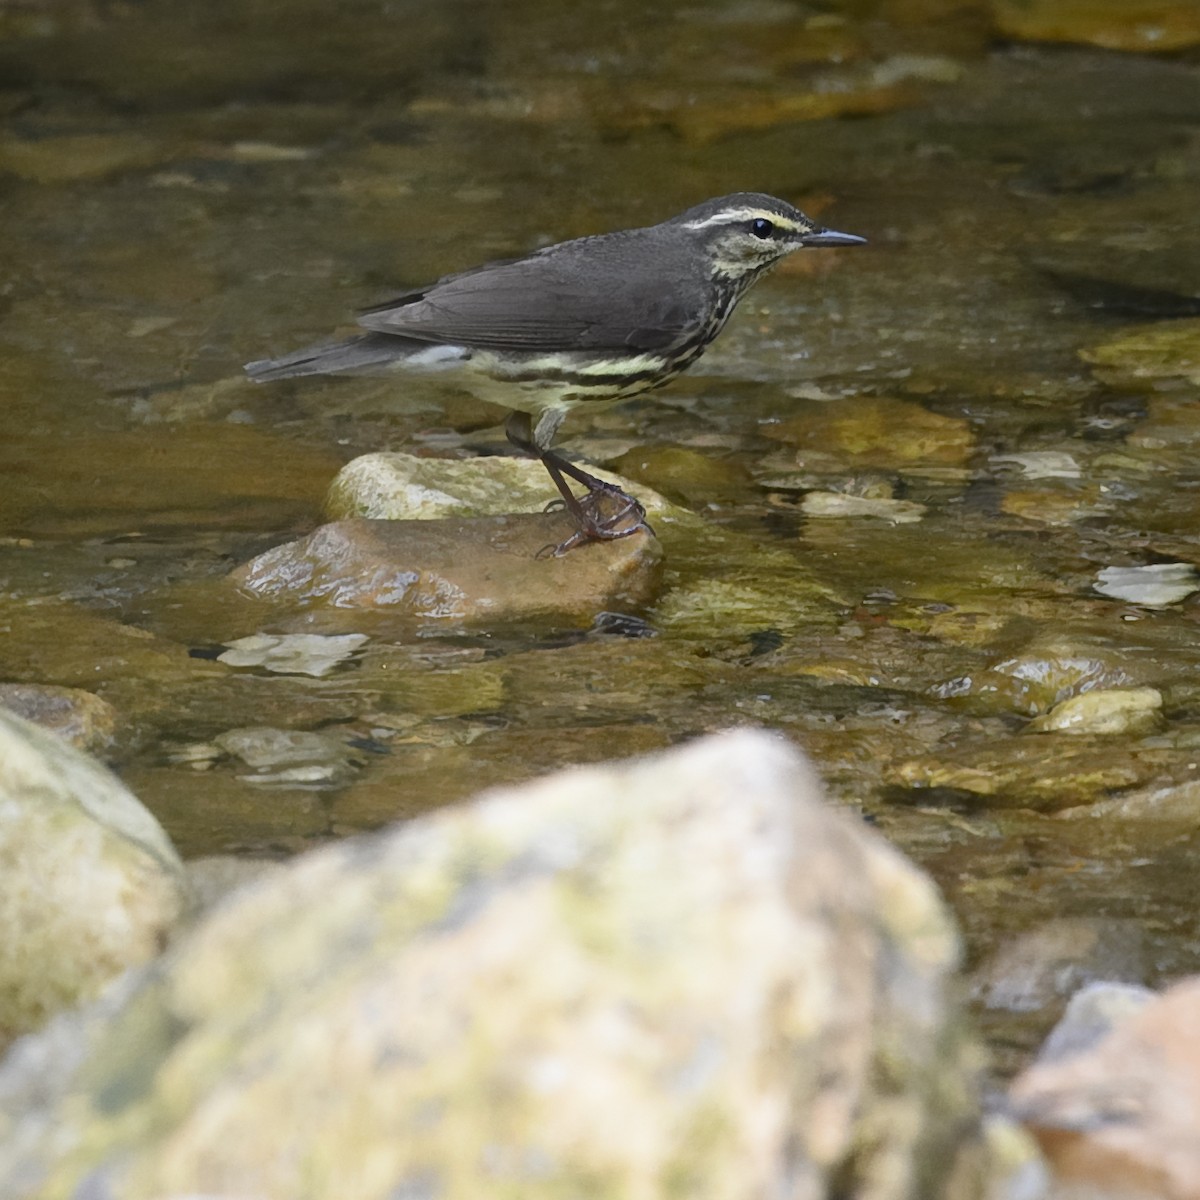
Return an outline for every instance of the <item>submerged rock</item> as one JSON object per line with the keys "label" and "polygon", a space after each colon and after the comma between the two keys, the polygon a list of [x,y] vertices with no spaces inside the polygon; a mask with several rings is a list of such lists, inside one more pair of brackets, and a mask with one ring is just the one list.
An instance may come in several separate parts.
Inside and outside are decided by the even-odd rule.
{"label": "submerged rock", "polygon": [[352,657],[369,639],[363,634],[328,635],[312,634],[295,634],[277,635],[258,633],[229,642],[224,652],[218,656],[218,661],[232,667],[259,667],[274,674],[299,674],[319,677],[329,674],[341,663]]}
{"label": "submerged rock", "polygon": [[215,746],[243,763],[252,773],[241,777],[251,782],[267,784],[327,784],[344,781],[352,772],[350,747],[341,738],[310,731],[278,729],[270,727],[251,727],[228,730],[214,738]]}
{"label": "submerged rock", "polygon": [[[1104,623],[1077,621],[1073,627],[1063,623],[1049,624],[1014,651],[992,660],[988,666],[938,684],[933,691],[944,698],[969,696],[992,711],[1009,711],[1036,719],[1071,700],[1091,694],[1134,693],[1132,707],[1151,700],[1141,689],[1161,686],[1166,678],[1187,678],[1195,668],[1191,645],[1178,644],[1167,631],[1157,639],[1147,631],[1138,641],[1131,632],[1122,640],[1114,639]],[[1063,708],[1060,715],[1062,727],[1072,722],[1072,713],[1097,712],[1102,701],[1082,702],[1082,709]],[[1113,707],[1121,707],[1121,701],[1112,701]]]}
{"label": "submerged rock", "polygon": [[1080,43],[1112,50],[1139,52],[1172,52],[1200,44],[1200,11],[1192,0],[992,0],[992,10],[998,29],[1004,36],[1023,40]]}
{"label": "submerged rock", "polygon": [[891,785],[911,790],[916,801],[922,791],[931,791],[977,807],[1022,808],[1052,812],[1107,799],[1116,794],[1153,784],[1164,789],[1186,765],[1185,757],[1169,747],[1152,747],[1128,738],[1078,737],[1067,739],[1030,737],[1022,733],[1008,738],[998,737],[918,756],[888,766],[885,777]]}
{"label": "submerged rock", "polygon": [[882,497],[866,497],[826,491],[814,491],[806,494],[801,504],[801,509],[806,516],[820,518],[877,518],[896,524],[909,524],[922,520],[927,510],[923,504],[907,500]]}
{"label": "submerged rock", "polygon": [[1200,317],[1139,325],[1098,346],[1082,351],[1080,357],[1094,365],[1097,376],[1113,386],[1146,388],[1161,380],[1179,379],[1194,385],[1200,384]]}
{"label": "submerged rock", "polygon": [[0,687],[0,708],[5,709],[59,736],[79,749],[95,750],[109,743],[115,734],[117,723],[117,710],[106,701],[92,693],[81,689],[31,683],[2,683]]}
{"label": "submerged rock", "polygon": [[747,473],[741,466],[719,450],[705,451],[686,446],[668,445],[638,445],[616,458],[613,463],[623,474],[634,481],[640,499],[644,485],[667,489],[673,494],[683,497],[687,503],[701,505],[736,494],[745,484]]}
{"label": "submerged rock", "polygon": [[606,123],[612,132],[624,135],[633,130],[668,127],[687,143],[698,145],[743,133],[841,116],[863,116],[890,112],[921,103],[920,83],[951,83],[962,73],[959,64],[938,56],[898,55],[884,62],[843,66],[811,75],[804,88],[773,78],[769,87],[723,86],[710,78],[699,92],[695,86],[678,87],[655,80],[649,87],[623,81],[619,92],[606,95]]}
{"label": "submerged rock", "polygon": [[1082,471],[1076,455],[1063,450],[1043,450],[1017,453],[994,454],[989,457],[989,463],[1000,465],[1010,465],[1019,469],[1027,479],[1077,479],[1081,477]]}
{"label": "submerged rock", "polygon": [[870,831],[823,806],[808,764],[778,739],[739,732],[646,760],[569,772],[310,855],[230,898],[173,948],[117,1012],[79,1026],[81,1067],[54,1071],[38,1091],[28,1073],[32,1050],[0,1072],[0,1095],[25,1095],[24,1122],[0,1122],[0,1191],[8,1198],[76,1194],[99,1178],[112,1200],[238,1191],[275,1199],[522,1196],[792,1195],[964,1200],[982,1195],[988,1154],[980,1142],[972,1049],[951,1001],[957,939],[929,881]]}
{"label": "submerged rock", "polygon": [[93,997],[116,975],[155,956],[182,909],[183,869],[159,822],[109,772],[56,737],[0,709],[0,1043],[39,1026],[54,1013]]}
{"label": "submerged rock", "polygon": [[440,520],[345,520],[322,526],[305,538],[268,551],[233,572],[233,580],[249,594],[278,603],[389,611],[419,620],[452,623],[511,621],[538,617],[590,622],[599,610],[646,605],[654,596],[659,582],[662,551],[657,539],[643,530],[623,538],[577,548],[560,557],[541,553],[569,536],[575,527],[568,513],[556,513]]}
{"label": "submerged rock", "polygon": [[1037,522],[1044,525],[1065,526],[1111,512],[1114,506],[1113,502],[1105,496],[1104,490],[1099,484],[1086,484],[1082,485],[1055,483],[1044,487],[1006,490],[1000,504],[1001,511],[1024,520]]}
{"label": "submerged rock", "polygon": [[942,415],[913,402],[889,397],[856,397],[848,403],[821,404],[764,430],[769,437],[796,447],[798,466],[821,470],[869,467],[915,471],[927,467],[963,466],[975,450],[975,438],[966,419]]}
{"label": "submerged rock", "polygon": [[170,152],[164,143],[135,133],[115,132],[95,134],[72,134],[26,138],[10,134],[0,137],[0,171],[41,184],[62,184],[103,179],[125,172],[145,170],[170,158]]}
{"label": "submerged rock", "polygon": [[91,611],[81,605],[54,599],[39,600],[36,604],[19,598],[0,597],[0,675],[8,680],[41,684],[49,682],[63,687],[104,691],[134,679],[143,692],[148,684],[156,688],[178,686],[182,681],[204,675],[214,676],[223,669],[190,657],[187,647],[127,623]]}
{"label": "submerged rock", "polygon": [[1091,691],[1071,697],[1058,704],[1048,713],[1032,721],[1028,729],[1035,732],[1057,732],[1073,734],[1142,734],[1157,728],[1162,722],[1163,695],[1156,688],[1145,687]]}

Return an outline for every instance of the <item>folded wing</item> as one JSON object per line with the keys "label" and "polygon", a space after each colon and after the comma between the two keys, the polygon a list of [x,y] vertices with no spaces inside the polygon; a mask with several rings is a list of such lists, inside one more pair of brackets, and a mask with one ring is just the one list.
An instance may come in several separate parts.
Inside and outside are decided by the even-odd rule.
{"label": "folded wing", "polygon": [[483,349],[546,352],[566,349],[657,351],[688,341],[700,324],[702,314],[678,299],[680,294],[697,295],[695,288],[679,289],[679,274],[689,271],[687,261],[661,263],[658,270],[648,274],[636,240],[611,235],[590,240],[584,270],[577,267],[576,243],[567,243],[513,262],[493,264],[446,279],[360,315],[358,324],[373,331],[422,340]]}

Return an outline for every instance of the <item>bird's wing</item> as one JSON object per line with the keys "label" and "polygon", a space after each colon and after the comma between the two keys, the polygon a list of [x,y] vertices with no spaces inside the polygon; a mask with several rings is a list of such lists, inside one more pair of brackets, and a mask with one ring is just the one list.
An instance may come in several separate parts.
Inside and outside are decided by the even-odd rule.
{"label": "bird's wing", "polygon": [[[659,271],[647,272],[643,249],[633,240],[609,235],[551,247],[524,259],[495,263],[453,276],[360,315],[359,324],[370,330],[429,341],[486,349],[543,352],[563,349],[661,351],[687,339],[702,324],[702,288],[679,286],[691,282],[688,262],[663,262]],[[680,295],[696,297],[694,305],[681,300]]]}

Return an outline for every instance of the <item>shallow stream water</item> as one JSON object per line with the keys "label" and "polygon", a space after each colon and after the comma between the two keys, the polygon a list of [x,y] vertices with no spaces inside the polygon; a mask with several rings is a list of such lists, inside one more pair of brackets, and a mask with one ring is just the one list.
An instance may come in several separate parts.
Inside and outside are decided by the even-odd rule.
{"label": "shallow stream water", "polygon": [[[217,2],[77,3],[0,6],[0,548],[0,680],[86,687],[115,705],[119,730],[106,755],[186,853],[284,854],[563,765],[646,751],[732,724],[776,727],[812,752],[834,793],[932,871],[964,923],[972,964],[1052,918],[1083,918],[1097,937],[1093,969],[1154,984],[1200,966],[1196,815],[1200,805],[1200,601],[1189,591],[1200,526],[1200,239],[1200,22],[1193,3],[942,0],[638,4]],[[461,457],[504,452],[500,412],[463,397],[356,380],[249,385],[239,365],[327,335],[361,307],[447,272],[572,236],[657,221],[709,195],[767,190],[870,242],[866,250],[798,254],[753,293],[699,367],[663,391],[566,425],[563,447],[665,493],[702,517],[702,530],[662,531],[668,574],[658,607],[595,630],[524,626],[452,629],[375,626],[356,655],[320,679],[217,662],[227,641],[272,626],[271,615],[218,603],[209,584],[255,553],[314,527],[331,477],[354,455],[383,448]],[[1093,692],[1140,690],[1138,718],[1082,734],[1038,725],[1056,703]],[[1062,999],[1051,992],[983,1015],[1002,1070],[1025,1053]],[[1106,568],[1171,566],[1176,592],[1102,589]],[[245,729],[309,734],[251,762]],[[846,515],[847,496],[879,501],[872,515]]]}

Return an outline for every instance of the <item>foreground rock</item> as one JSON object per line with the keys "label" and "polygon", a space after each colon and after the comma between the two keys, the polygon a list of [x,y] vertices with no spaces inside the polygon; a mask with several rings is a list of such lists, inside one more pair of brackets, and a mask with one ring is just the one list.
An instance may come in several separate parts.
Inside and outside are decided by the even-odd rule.
{"label": "foreground rock", "polygon": [[420,620],[458,623],[553,618],[589,623],[598,611],[642,606],[654,598],[659,584],[662,551],[657,539],[643,530],[617,540],[585,546],[558,557],[541,553],[566,539],[575,529],[568,513],[557,513],[439,520],[345,520],[322,526],[307,537],[266,552],[234,572],[233,580],[249,594],[281,603],[390,611]]}
{"label": "foreground rock", "polygon": [[54,735],[0,709],[0,1046],[16,1035],[40,1026],[50,1015],[91,998],[117,974],[156,955],[182,908],[182,867],[157,821],[112,775]]}
{"label": "foreground rock", "polygon": [[1108,1031],[1089,1014],[1093,1037],[1054,1033],[1039,1061],[1015,1081],[1010,1093],[1011,1108],[1036,1136],[1067,1196],[1080,1196],[1092,1200],[1194,1200],[1200,1193],[1200,980],[1192,977],[1149,1001],[1125,988],[1108,1007],[1116,1014]]}
{"label": "foreground rock", "polygon": [[948,996],[957,940],[929,882],[877,837],[822,805],[811,771],[797,753],[767,735],[740,732],[655,758],[567,773],[310,855],[232,897],[161,959],[117,1012],[20,1047],[0,1074],[1,1110],[24,1115],[0,1121],[0,1193],[9,1199],[92,1194],[123,1200],[234,1193],[269,1200],[600,1196],[804,1197],[982,1197],[988,1154],[979,1141],[971,1048]]}

